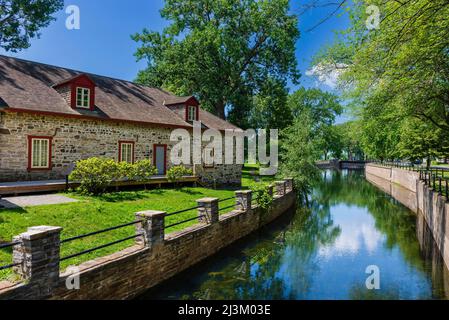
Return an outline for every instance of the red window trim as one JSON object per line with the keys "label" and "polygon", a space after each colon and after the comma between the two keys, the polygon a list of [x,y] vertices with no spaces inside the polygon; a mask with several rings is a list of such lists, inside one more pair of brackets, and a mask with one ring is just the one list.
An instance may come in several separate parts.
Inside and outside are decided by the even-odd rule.
{"label": "red window trim", "polygon": [[134,163],[135,161],[135,143],[134,141],[130,141],[122,140],[118,142],[119,146],[118,157],[118,162],[122,162],[122,157],[121,150],[122,144],[132,144],[132,162],[130,163]]}
{"label": "red window trim", "polygon": [[196,113],[195,117],[196,117],[195,121],[198,121],[199,119],[199,106],[193,105],[185,105],[185,119],[187,122],[190,121],[188,115],[189,117],[189,107],[192,107],[196,108]]}
{"label": "red window trim", "polygon": [[[52,170],[52,147],[53,137],[47,136],[28,136],[28,166],[27,170],[30,171],[47,171]],[[34,139],[44,139],[49,140],[49,156],[48,167],[44,168],[32,168],[32,140]]]}
{"label": "red window trim", "polygon": [[167,171],[167,144],[154,144],[153,147],[153,166],[157,168],[156,159],[156,148],[159,147],[164,147],[164,172],[163,174],[165,175]]}
{"label": "red window trim", "polygon": [[[76,109],[87,110],[93,110],[92,103],[92,97],[94,93],[92,88],[88,86],[84,85],[79,85],[75,84],[72,88],[72,92],[74,92],[74,96],[75,98],[74,102],[74,106]],[[77,103],[78,93],[78,89],[85,89],[89,90],[89,106],[87,107],[83,107],[78,105]]]}
{"label": "red window trim", "polygon": [[[73,82],[71,85],[71,107],[74,109],[87,110],[94,111],[95,101],[95,87],[94,85],[80,84],[82,83]],[[89,89],[90,94],[89,101],[89,108],[85,108],[77,106],[77,100],[76,102],[77,96],[77,88],[82,88]]]}

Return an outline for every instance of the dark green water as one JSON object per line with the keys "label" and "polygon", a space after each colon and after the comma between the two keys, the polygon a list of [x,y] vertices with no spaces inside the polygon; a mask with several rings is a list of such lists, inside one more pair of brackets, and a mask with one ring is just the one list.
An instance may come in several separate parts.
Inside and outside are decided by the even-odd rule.
{"label": "dark green water", "polygon": [[[256,234],[250,236],[221,252],[216,256],[147,292],[140,299],[445,299],[444,283],[449,277],[437,250],[431,240],[430,234],[422,222],[417,224],[417,216],[363,179],[363,172],[351,171],[323,173],[323,179],[314,191],[309,209],[296,209]],[[380,289],[368,290],[365,283],[368,276],[365,269],[371,265],[378,266],[380,273]],[[417,226],[422,229],[417,233]]]}

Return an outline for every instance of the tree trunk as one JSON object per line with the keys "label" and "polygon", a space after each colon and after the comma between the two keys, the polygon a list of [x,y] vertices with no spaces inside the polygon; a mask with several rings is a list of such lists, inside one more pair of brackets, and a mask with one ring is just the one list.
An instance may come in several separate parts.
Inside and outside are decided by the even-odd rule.
{"label": "tree trunk", "polygon": [[215,114],[219,117],[223,119],[225,119],[225,105],[224,101],[218,101],[215,105]]}

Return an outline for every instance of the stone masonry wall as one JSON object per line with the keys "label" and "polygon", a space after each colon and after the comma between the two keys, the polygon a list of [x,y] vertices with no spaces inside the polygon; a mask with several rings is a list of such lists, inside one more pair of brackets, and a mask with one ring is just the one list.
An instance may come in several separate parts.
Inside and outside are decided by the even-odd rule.
{"label": "stone masonry wall", "polygon": [[71,106],[71,88],[70,84],[67,84],[67,85],[59,87],[56,88],[56,90],[64,99],[67,102],[68,106]]}
{"label": "stone masonry wall", "polygon": [[[47,298],[56,299],[130,299],[212,255],[235,241],[247,235],[275,219],[295,204],[296,194],[289,186],[286,194],[275,196],[272,207],[269,212],[264,213],[261,209],[255,206],[243,210],[239,209],[220,216],[218,221],[194,225],[179,232],[171,233],[160,239],[157,233],[152,235],[155,244],[148,247],[139,244],[111,255],[84,263],[79,266],[80,290],[67,290],[66,281],[71,274],[67,273],[59,275],[59,282]],[[0,285],[0,299],[33,299],[38,298],[31,284],[22,284]],[[244,192],[242,196],[248,195]]]}
{"label": "stone masonry wall", "polygon": [[[0,113],[0,182],[9,181],[16,181],[62,179],[71,165],[78,160],[96,156],[118,159],[119,141],[135,141],[135,160],[153,159],[153,144],[167,144],[167,168],[171,166],[169,159],[170,151],[174,143],[169,141],[171,129],[167,128],[153,127],[134,124],[109,122],[98,120],[74,119],[55,116],[32,115],[24,113]],[[47,171],[28,171],[28,138],[30,136],[47,136],[53,138],[51,159],[52,163],[52,169]],[[198,168],[197,175],[206,182],[210,182],[215,178],[219,184],[240,182],[241,166],[229,165],[231,166],[216,166],[213,170],[207,171]]]}
{"label": "stone masonry wall", "polygon": [[[422,213],[431,233],[447,267],[449,268],[449,203],[445,196],[440,195],[422,181],[419,180],[419,173],[404,170],[396,168],[383,168],[373,165],[366,165],[366,176],[368,180],[389,194],[394,198],[413,211]],[[390,170],[392,179],[385,179],[388,175],[386,170]]]}
{"label": "stone masonry wall", "polygon": [[369,164],[366,172],[369,174],[374,175],[381,178],[397,184],[414,192],[416,192],[416,181],[419,180],[419,173],[417,172],[404,170],[399,168],[382,167],[377,165]]}

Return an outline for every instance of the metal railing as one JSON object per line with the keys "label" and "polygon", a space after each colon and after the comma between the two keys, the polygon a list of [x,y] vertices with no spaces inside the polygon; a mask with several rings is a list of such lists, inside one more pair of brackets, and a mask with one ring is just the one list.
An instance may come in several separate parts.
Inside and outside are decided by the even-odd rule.
{"label": "metal railing", "polygon": [[[203,218],[207,215],[197,215],[197,216],[180,221],[165,226],[165,229],[168,229],[189,222],[199,219]],[[182,213],[201,208],[202,207],[198,205],[198,206],[193,207],[173,212],[166,214],[165,217],[173,216]],[[230,198],[219,199],[218,202],[219,203],[233,199],[235,199],[235,197],[228,197]],[[235,206],[235,204],[232,205],[225,208],[219,209],[219,211],[222,210],[228,209]]]}
{"label": "metal railing", "polygon": [[61,240],[61,244],[76,240],[85,238],[91,236],[104,233],[115,230],[119,229],[132,225],[143,222],[144,220],[142,219],[140,220],[136,220],[132,222],[127,223],[115,226],[100,230],[81,235]]}
{"label": "metal railing", "polygon": [[449,168],[439,167],[428,167],[424,165],[420,164],[415,164],[411,162],[393,161],[372,161],[372,163],[385,167],[390,167],[399,168],[405,170],[417,172],[419,173],[419,179],[424,182],[425,185],[431,188],[440,195],[444,195],[449,202]]}
{"label": "metal railing", "polygon": [[169,213],[165,215],[167,217],[175,215],[186,212],[200,208],[200,206],[197,206],[193,207],[177,211]]}
{"label": "metal railing", "polygon": [[[167,229],[196,220],[200,218],[204,217],[204,215],[199,215],[201,216],[196,215],[196,216],[191,218],[180,221],[167,225],[164,226],[165,229]],[[198,205],[196,206],[185,209],[180,210],[166,214],[165,217],[175,216],[176,215],[194,210],[196,210],[200,208],[201,206]]]}
{"label": "metal railing", "polygon": [[[15,242],[13,242],[2,244],[0,244],[0,250],[16,246],[17,245],[21,244],[20,240]],[[22,263],[11,263],[6,265],[0,266],[0,271],[12,268],[21,264]]]}
{"label": "metal railing", "polygon": [[[63,245],[78,240],[84,239],[93,236],[109,232],[131,226],[145,221],[145,219],[134,220],[134,221],[95,231],[67,238],[61,240],[59,244]],[[59,261],[64,261],[83,255],[105,248],[139,237],[144,236],[143,232],[120,239],[116,240],[74,253],[60,258]],[[206,214],[201,214],[194,217],[175,222],[164,226],[164,229],[168,229],[173,227],[206,217]],[[191,207],[166,214],[165,217],[173,216],[201,208],[198,204],[197,206]],[[0,244],[0,249],[10,248],[22,243],[20,241],[17,241],[4,244]],[[0,271],[11,268],[21,264],[22,263],[11,263],[11,264],[0,266]],[[232,208],[235,208],[235,202],[231,205],[227,205],[218,209],[219,212]],[[235,199],[235,196],[218,200],[218,204],[222,204],[223,202]],[[254,201],[257,201],[257,197],[252,198],[251,207]]]}
{"label": "metal railing", "polygon": [[219,209],[218,211],[220,212],[231,208],[235,208],[235,204],[233,204],[228,206],[222,207],[220,208],[219,206]]}
{"label": "metal railing", "polygon": [[84,250],[80,252],[73,254],[60,258],[60,261],[64,261],[70,259],[86,254],[99,250],[104,248],[136,238],[140,236],[143,236],[143,233],[139,233],[132,236],[111,242],[92,248]]}
{"label": "metal railing", "polygon": [[[145,220],[135,220],[131,222],[115,226],[100,230],[76,236],[61,240],[61,244],[67,243],[75,240],[84,239],[84,238],[116,230],[140,223]],[[128,240],[134,239],[140,236],[143,236],[143,234],[133,234],[135,235],[121,239],[110,242],[99,246],[84,250],[80,252],[76,253],[60,258],[60,261],[64,261],[70,259],[102,249],[108,247],[112,246],[116,244],[124,242]]]}
{"label": "metal railing", "polygon": [[166,229],[183,224],[194,220],[198,220],[200,218],[205,217],[205,215],[197,215],[199,216],[194,216],[196,217],[191,218],[178,222],[165,226],[165,230]]}
{"label": "metal railing", "polygon": [[[235,208],[235,203],[232,203],[234,204],[224,207],[219,208],[221,207],[219,207],[218,211],[220,212],[231,208]],[[235,197],[231,197],[223,199],[222,199],[218,201],[219,204],[226,201],[233,199],[235,199]]]}
{"label": "metal railing", "polygon": [[427,186],[433,189],[433,191],[438,192],[438,194],[443,195],[445,196],[448,201],[449,199],[449,177],[445,177],[445,171],[441,172],[441,176],[439,175],[440,171],[420,170],[419,169],[419,174],[420,180],[424,182],[426,186]]}

